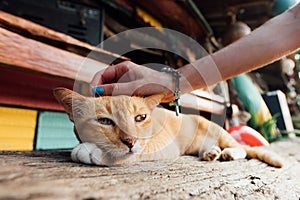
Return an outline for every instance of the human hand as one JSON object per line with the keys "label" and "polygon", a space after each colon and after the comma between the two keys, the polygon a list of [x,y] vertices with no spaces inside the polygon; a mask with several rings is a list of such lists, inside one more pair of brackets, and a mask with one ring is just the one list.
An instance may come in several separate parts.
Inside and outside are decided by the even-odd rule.
{"label": "human hand", "polygon": [[145,96],[149,96],[155,94],[162,93],[166,95],[162,100],[162,102],[169,102],[175,99],[172,90],[174,90],[174,85],[172,76],[170,74],[159,72],[143,66],[141,66],[129,61],[125,61],[116,65],[109,66],[109,67],[97,73],[96,74],[91,82],[91,86],[95,94],[102,95],[126,95]]}

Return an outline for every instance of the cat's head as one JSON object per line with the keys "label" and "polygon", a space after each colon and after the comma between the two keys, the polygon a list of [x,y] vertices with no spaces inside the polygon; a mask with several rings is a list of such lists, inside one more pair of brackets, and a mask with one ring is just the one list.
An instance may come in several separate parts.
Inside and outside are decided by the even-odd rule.
{"label": "cat's head", "polygon": [[65,88],[56,88],[54,91],[54,95],[61,105],[62,105],[69,116],[70,120],[74,122],[75,129],[81,142],[88,142],[95,143],[100,148],[107,153],[111,153],[114,157],[125,155],[134,152],[138,153],[140,144],[144,140],[151,137],[152,131],[151,115],[153,110],[160,102],[163,97],[162,94],[155,95],[143,98],[142,97],[118,96],[86,97]]}

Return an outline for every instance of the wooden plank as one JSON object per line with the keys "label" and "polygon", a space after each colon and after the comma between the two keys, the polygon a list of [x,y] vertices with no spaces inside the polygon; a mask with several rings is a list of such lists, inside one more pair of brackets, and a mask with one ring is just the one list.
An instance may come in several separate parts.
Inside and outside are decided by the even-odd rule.
{"label": "wooden plank", "polygon": [[[0,27],[11,31],[32,39],[54,46],[81,55],[85,57],[89,55],[89,57],[98,60],[98,61],[110,64],[113,60],[113,63],[117,63],[129,59],[122,56],[104,50],[96,47],[89,44],[76,39],[63,33],[58,32],[35,23],[27,20],[2,11],[0,11]],[[91,50],[94,53],[90,54]]]}
{"label": "wooden plank", "polygon": [[83,199],[207,199],[276,199],[300,199],[300,184],[299,180],[300,174],[300,138],[288,140],[274,143],[269,147],[283,156],[286,160],[286,166],[282,169],[273,168],[254,159],[250,160],[243,159],[229,162],[201,162],[196,157],[185,156],[173,161],[159,162],[147,162],[111,167],[92,166],[73,163],[70,159],[70,152],[62,151],[6,152],[0,152],[0,199]]}
{"label": "wooden plank", "polygon": [[[107,67],[107,64],[90,59],[84,57],[79,55],[62,50],[40,42],[29,39],[7,30],[0,28],[0,64],[16,67],[56,76],[67,78],[74,80],[77,78],[82,81],[90,82],[96,72]],[[78,78],[77,75],[81,75]]]}
{"label": "wooden plank", "polygon": [[225,107],[224,104],[219,103],[206,98],[201,97],[197,96],[192,93],[186,93],[188,94],[183,94],[181,97],[181,106],[207,112],[220,115],[223,115],[225,111]]}
{"label": "wooden plank", "polygon": [[225,104],[225,100],[224,97],[221,96],[217,94],[215,94],[211,91],[198,89],[199,90],[195,90],[190,93],[192,94],[201,98],[202,98],[222,104],[224,105]]}

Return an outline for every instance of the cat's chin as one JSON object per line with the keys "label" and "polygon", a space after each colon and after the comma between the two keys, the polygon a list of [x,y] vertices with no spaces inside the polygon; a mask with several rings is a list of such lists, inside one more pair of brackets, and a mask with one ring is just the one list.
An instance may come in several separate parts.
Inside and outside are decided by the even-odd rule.
{"label": "cat's chin", "polygon": [[131,149],[127,149],[126,151],[122,150],[118,153],[116,153],[120,155],[120,157],[125,156],[129,156],[139,154],[141,153],[141,150],[138,148],[133,148]]}
{"label": "cat's chin", "polygon": [[139,142],[135,142],[137,143],[130,149],[129,148],[116,150],[110,153],[110,156],[114,158],[115,159],[121,159],[128,158],[128,157],[140,154],[142,151],[142,150],[141,146]]}
{"label": "cat's chin", "polygon": [[136,153],[128,151],[120,150],[121,151],[117,151],[112,154],[113,153],[109,153],[108,156],[112,162],[116,162],[114,161],[120,162],[118,161],[124,162],[124,160],[131,159],[132,156],[133,158],[136,154]]}
{"label": "cat's chin", "polygon": [[138,154],[140,154],[142,152],[142,148],[140,143],[138,140],[133,147],[129,150],[129,153]]}

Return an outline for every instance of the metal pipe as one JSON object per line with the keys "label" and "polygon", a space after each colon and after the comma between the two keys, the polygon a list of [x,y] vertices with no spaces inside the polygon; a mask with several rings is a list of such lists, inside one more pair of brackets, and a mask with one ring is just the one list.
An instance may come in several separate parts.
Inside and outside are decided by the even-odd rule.
{"label": "metal pipe", "polygon": [[185,1],[189,4],[188,5],[192,10],[204,26],[208,33],[208,37],[212,45],[216,47],[214,48],[220,49],[221,47],[221,46],[217,41],[214,36],[213,30],[212,29],[202,13],[198,8],[194,2],[193,0],[187,0]]}

